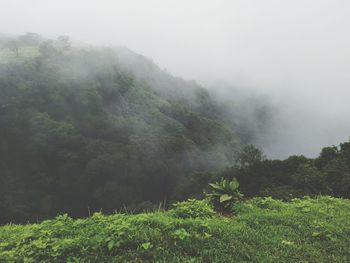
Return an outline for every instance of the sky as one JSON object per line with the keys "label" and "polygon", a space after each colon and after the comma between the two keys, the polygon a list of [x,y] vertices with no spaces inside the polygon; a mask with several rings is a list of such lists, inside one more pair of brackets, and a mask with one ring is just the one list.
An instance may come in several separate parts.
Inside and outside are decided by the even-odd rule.
{"label": "sky", "polygon": [[69,0],[0,0],[0,32],[11,34],[22,34],[26,32],[35,32],[46,36],[69,35],[73,40],[98,45],[121,45],[150,58],[161,67],[178,76],[193,80],[213,89],[217,86],[225,87],[227,94],[234,88],[244,89],[267,95],[279,109],[275,112],[278,122],[274,128],[277,132],[273,139],[262,145],[269,157],[286,157],[292,154],[302,154],[312,157],[317,155],[323,146],[337,144],[350,138],[350,15],[350,1],[344,0],[200,0],[137,0]]}

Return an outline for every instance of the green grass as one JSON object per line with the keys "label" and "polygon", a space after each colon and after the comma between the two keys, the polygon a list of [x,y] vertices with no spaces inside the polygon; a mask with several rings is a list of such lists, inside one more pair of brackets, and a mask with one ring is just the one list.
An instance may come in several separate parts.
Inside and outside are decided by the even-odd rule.
{"label": "green grass", "polygon": [[286,203],[268,198],[257,198],[235,206],[237,215],[230,217],[215,216],[211,218],[177,218],[173,212],[161,212],[133,215],[118,214],[107,216],[95,213],[91,218],[74,220],[65,215],[38,224],[26,225],[7,225],[0,228],[0,262],[318,262],[350,262],[350,201],[329,197],[321,197],[317,199],[297,199],[290,203]]}
{"label": "green grass", "polygon": [[13,63],[23,62],[39,55],[39,52],[37,48],[26,47],[24,48],[20,48],[19,51],[19,55],[20,56],[16,57],[15,53],[11,51],[8,49],[0,49],[0,63],[8,63],[15,62]]}

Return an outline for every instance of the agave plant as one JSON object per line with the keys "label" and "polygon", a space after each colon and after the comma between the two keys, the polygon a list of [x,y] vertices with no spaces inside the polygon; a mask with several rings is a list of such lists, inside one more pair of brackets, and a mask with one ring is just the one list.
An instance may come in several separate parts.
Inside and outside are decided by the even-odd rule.
{"label": "agave plant", "polygon": [[217,209],[227,212],[230,212],[233,203],[234,203],[240,200],[243,196],[243,194],[238,190],[239,186],[239,185],[238,181],[234,178],[230,181],[231,180],[223,179],[223,178],[218,182],[209,184],[210,188],[210,192],[205,195],[214,203],[214,204]]}

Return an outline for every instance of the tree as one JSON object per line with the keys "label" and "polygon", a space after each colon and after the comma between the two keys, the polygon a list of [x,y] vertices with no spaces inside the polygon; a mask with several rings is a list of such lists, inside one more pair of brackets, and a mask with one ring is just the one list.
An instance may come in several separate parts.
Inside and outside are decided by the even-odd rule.
{"label": "tree", "polygon": [[64,50],[69,50],[71,47],[71,41],[69,36],[63,35],[61,37],[60,35],[57,39],[60,46]]}
{"label": "tree", "polygon": [[242,167],[246,167],[262,161],[266,158],[265,157],[262,151],[254,146],[255,145],[249,145],[245,146],[239,155],[238,158],[239,165]]}
{"label": "tree", "polygon": [[30,32],[27,32],[26,34],[19,36],[18,41],[24,46],[36,47],[37,46],[42,42],[42,37],[38,34]]}
{"label": "tree", "polygon": [[40,46],[39,47],[39,51],[42,56],[42,57],[46,58],[53,57],[57,56],[59,53],[55,46],[54,45],[53,41],[50,40],[42,42]]}
{"label": "tree", "polygon": [[303,164],[305,165],[300,165],[296,172],[293,176],[293,187],[301,193],[299,194],[303,196],[308,195],[329,194],[331,191],[326,181],[326,177],[324,173],[320,171],[313,165],[307,164]]}
{"label": "tree", "polygon": [[330,162],[336,158],[338,154],[338,150],[336,146],[331,146],[333,147],[327,147],[323,148],[321,152],[319,157],[316,160],[316,162],[317,166],[321,168],[325,166]]}
{"label": "tree", "polygon": [[8,42],[7,42],[5,46],[7,48],[14,53],[16,57],[19,57],[19,53],[20,45],[18,40],[12,40]]}

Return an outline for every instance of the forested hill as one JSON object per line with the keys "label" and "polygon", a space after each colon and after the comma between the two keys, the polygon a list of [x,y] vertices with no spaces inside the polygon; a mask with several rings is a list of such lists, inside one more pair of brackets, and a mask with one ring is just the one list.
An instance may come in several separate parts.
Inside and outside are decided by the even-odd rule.
{"label": "forested hill", "polygon": [[0,51],[0,189],[0,222],[31,220],[50,217],[64,211],[74,216],[86,216],[88,212],[103,209],[107,213],[126,205],[148,204],[176,198],[183,182],[194,172],[214,171],[234,163],[236,153],[245,137],[236,135],[234,120],[225,119],[221,106],[213,100],[208,92],[193,82],[189,82],[176,78],[161,70],[150,61],[125,49],[95,48],[72,48],[67,39],[61,38],[60,42],[44,41],[39,45],[24,39],[25,47],[9,46]]}

